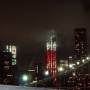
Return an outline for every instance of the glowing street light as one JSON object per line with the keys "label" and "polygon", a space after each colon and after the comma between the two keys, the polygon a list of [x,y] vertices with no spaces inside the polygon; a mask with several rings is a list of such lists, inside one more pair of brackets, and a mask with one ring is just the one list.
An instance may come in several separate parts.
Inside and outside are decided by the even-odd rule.
{"label": "glowing street light", "polygon": [[48,70],[44,72],[45,76],[48,76],[49,75],[49,71]]}
{"label": "glowing street light", "polygon": [[79,65],[81,63],[79,61],[75,64]]}
{"label": "glowing street light", "polygon": [[75,64],[69,64],[69,68],[71,69],[75,69],[75,66],[74,68]]}
{"label": "glowing street light", "polygon": [[59,71],[61,72],[65,70],[64,69],[63,67],[59,67],[58,70]]}
{"label": "glowing street light", "polygon": [[69,68],[72,68],[74,66],[71,64],[70,63]]}
{"label": "glowing street light", "polygon": [[74,72],[71,74],[74,76],[76,76],[76,73]]}
{"label": "glowing street light", "polygon": [[85,58],[88,60],[90,59],[89,57],[88,57]]}
{"label": "glowing street light", "polygon": [[85,63],[85,59],[82,59],[82,62]]}
{"label": "glowing street light", "polygon": [[28,82],[28,76],[27,75],[23,75],[22,78],[22,80],[26,82],[27,80]]}

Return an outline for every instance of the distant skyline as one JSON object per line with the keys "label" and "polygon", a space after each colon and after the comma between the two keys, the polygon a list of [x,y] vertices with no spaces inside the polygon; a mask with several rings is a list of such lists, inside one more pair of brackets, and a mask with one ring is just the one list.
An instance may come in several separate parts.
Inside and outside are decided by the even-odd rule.
{"label": "distant skyline", "polygon": [[22,2],[16,1],[10,1],[12,2],[6,1],[7,2],[1,1],[0,4],[0,40],[4,42],[10,42],[16,44],[18,49],[18,62],[20,66],[19,68],[22,69],[22,65],[24,68],[28,68],[29,63],[35,59],[35,55],[40,52],[43,48],[44,47],[40,47],[44,45],[46,40],[47,40],[48,33],[52,30],[55,30],[58,35],[58,45],[61,57],[68,56],[69,53],[70,55],[72,51],[73,41],[73,32],[75,28],[86,28],[87,30],[88,42],[89,46],[88,50],[90,53],[90,45],[89,41],[90,35],[90,1],[88,0],[48,0],[33,0],[27,1],[23,0]]}

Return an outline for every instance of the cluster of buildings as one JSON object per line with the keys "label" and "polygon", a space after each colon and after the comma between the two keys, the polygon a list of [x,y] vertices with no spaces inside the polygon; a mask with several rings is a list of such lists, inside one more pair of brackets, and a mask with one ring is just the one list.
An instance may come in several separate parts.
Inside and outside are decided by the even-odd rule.
{"label": "cluster of buildings", "polygon": [[[34,82],[32,81],[33,86],[36,82],[37,87],[39,83],[39,86],[43,86],[60,87],[65,87],[69,88],[69,87],[74,89],[74,90],[78,89],[77,90],[81,88],[86,88],[86,87],[90,88],[90,79],[89,75],[90,76],[89,70],[90,66],[89,68],[89,63],[77,69],[76,70],[66,74],[65,73],[61,75],[59,75],[60,72],[58,71],[63,71],[63,68],[57,68],[60,67],[64,67],[64,69],[66,69],[70,67],[72,67],[72,63],[74,65],[75,63],[79,64],[79,61],[80,63],[82,59],[84,63],[86,59],[86,58],[88,55],[87,50],[88,46],[87,39],[87,30],[84,28],[78,28],[74,30],[74,33],[72,39],[73,37],[73,46],[72,44],[73,48],[72,55],[66,58],[66,60],[61,60],[57,58],[57,45],[56,36],[55,32],[51,32],[49,39],[47,40],[46,47],[46,62],[44,63],[39,64],[38,62],[34,68],[33,66],[33,70],[36,70],[33,72],[36,76],[34,78]],[[36,71],[36,75],[35,73]],[[34,69],[35,68],[37,69]]]}
{"label": "cluster of buildings", "polygon": [[[86,90],[90,89],[90,66],[89,68],[90,64],[89,63],[83,64],[84,63],[89,59],[87,51],[88,47],[87,38],[87,32],[85,28],[78,28],[80,29],[75,29],[74,34],[74,46],[73,44],[74,47],[73,54],[71,58],[69,58],[69,62],[74,63],[78,64],[77,65],[78,68],[70,73],[64,76],[63,78],[64,80],[63,87],[72,87],[73,90]],[[80,67],[78,67],[78,65],[81,63]]]}
{"label": "cluster of buildings", "polygon": [[[88,60],[89,60],[88,54],[87,51],[88,47],[87,38],[87,30],[84,28],[78,28],[74,30],[73,39],[74,37],[73,42],[73,48],[72,55],[70,56],[65,60],[60,60],[59,66],[63,68],[61,68],[59,68],[59,71],[63,71],[64,73],[65,74],[62,74],[59,78],[58,76],[59,84],[58,86],[64,88],[72,90],[86,90],[90,89],[90,63],[84,63]],[[66,68],[67,70],[66,69],[67,73],[64,72],[64,70],[62,70]],[[68,69],[72,69],[71,71]]]}
{"label": "cluster of buildings", "polygon": [[[61,75],[58,75],[62,72],[61,71],[67,70],[71,67],[72,69],[72,65],[73,65],[77,62],[78,65],[81,60],[83,60],[84,63],[88,55],[87,50],[88,46],[87,39],[87,32],[85,28],[78,28],[74,30],[73,39],[73,48],[72,55],[66,58],[66,60],[61,60],[57,58],[57,46],[56,35],[54,31],[51,32],[49,36],[49,38],[46,43],[46,49],[45,53],[46,57],[45,56],[45,61],[46,62],[42,63],[37,62],[37,63],[34,62],[29,70],[24,71],[22,74],[24,74],[28,75],[28,79],[25,75],[24,78],[24,84],[29,85],[34,86],[57,87],[64,87],[73,88],[73,90],[81,90],[81,88],[85,88],[83,89],[87,90],[86,87],[89,88],[90,88],[90,80],[89,63],[88,63],[83,66],[76,69],[75,70],[68,73],[63,72],[65,73]],[[17,74],[17,49],[15,45],[3,45],[3,48],[0,52],[0,84],[9,84],[18,85]],[[23,84],[22,80],[20,83]],[[27,84],[26,83],[27,81]]]}
{"label": "cluster of buildings", "polygon": [[[61,60],[58,62],[56,47],[57,48],[56,38],[55,33],[51,33],[50,39],[48,40],[47,45],[47,69],[49,72],[52,78],[51,83],[52,81],[52,86],[68,87],[76,87],[78,88],[83,87],[82,79],[79,78],[84,78],[88,80],[86,86],[84,87],[90,87],[89,83],[90,84],[89,78],[90,80],[89,75],[90,77],[89,71],[89,67],[86,67],[90,65],[87,64],[85,65],[81,67],[76,70],[74,71],[76,72],[71,72],[67,74],[66,73],[61,75],[60,77],[59,73],[61,73],[58,71],[64,71],[64,69],[68,69],[70,68],[74,69],[73,64],[74,66],[77,62],[79,64],[81,61],[82,59],[84,63],[84,60],[85,62],[87,56],[88,56],[87,50],[88,46],[87,39],[87,32],[85,28],[78,28],[74,30],[74,33],[72,39],[73,37],[73,42],[74,42],[72,46],[73,46],[73,48],[72,55],[68,58],[65,60]],[[80,80],[81,82],[81,83],[76,81]],[[77,85],[79,84],[82,86]],[[72,83],[73,85],[73,86],[71,85]],[[74,75],[72,74],[75,73]],[[83,63],[81,64],[83,65]],[[74,85],[73,83],[74,81]]]}

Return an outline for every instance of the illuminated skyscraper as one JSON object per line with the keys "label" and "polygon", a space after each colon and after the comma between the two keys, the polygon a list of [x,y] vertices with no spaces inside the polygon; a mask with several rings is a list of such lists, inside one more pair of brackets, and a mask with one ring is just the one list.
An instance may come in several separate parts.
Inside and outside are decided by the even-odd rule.
{"label": "illuminated skyscraper", "polygon": [[16,53],[17,55],[16,51],[17,53],[16,46],[14,45],[6,45],[6,52],[10,52],[12,55],[12,65],[16,65]]}
{"label": "illuminated skyscraper", "polygon": [[[6,52],[8,52],[12,54],[11,62],[13,74],[15,80],[17,80],[18,75],[17,77],[17,70],[18,72],[17,67],[17,50],[16,45],[12,45],[8,44],[7,46],[6,44],[5,51]],[[18,81],[17,82],[18,84]]]}
{"label": "illuminated skyscraper", "polygon": [[54,32],[51,32],[51,34],[49,38],[49,39],[46,44],[47,48],[47,69],[53,78],[53,80],[56,80],[57,69],[56,60],[56,37]]}
{"label": "illuminated skyscraper", "polygon": [[14,85],[18,84],[18,77],[17,72],[18,70],[16,60],[17,56],[16,53],[17,55],[16,51],[17,53],[16,46],[14,45],[9,45],[11,44],[7,45],[3,43],[1,45],[0,58],[0,76],[1,82],[0,83],[5,84],[14,84]]}
{"label": "illuminated skyscraper", "polygon": [[74,59],[77,59],[78,60],[86,57],[87,55],[87,38],[86,29],[82,28],[77,28],[79,29],[75,29],[74,34]]}

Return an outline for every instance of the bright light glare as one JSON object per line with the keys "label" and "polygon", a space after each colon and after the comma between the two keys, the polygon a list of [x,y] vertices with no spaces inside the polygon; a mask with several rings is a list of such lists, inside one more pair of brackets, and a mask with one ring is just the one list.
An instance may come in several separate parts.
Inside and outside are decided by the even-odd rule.
{"label": "bright light glare", "polygon": [[49,71],[45,71],[45,75],[48,76],[49,75]]}
{"label": "bright light glare", "polygon": [[28,76],[27,75],[23,75],[22,78],[23,81],[27,81],[28,80]]}
{"label": "bright light glare", "polygon": [[85,63],[85,59],[82,59],[82,62]]}
{"label": "bright light glare", "polygon": [[33,84],[37,83],[37,81],[32,81],[31,84]]}
{"label": "bright light glare", "polygon": [[90,58],[88,57],[85,59],[89,60]]}
{"label": "bright light glare", "polygon": [[81,63],[78,61],[77,64],[78,65]]}
{"label": "bright light glare", "polygon": [[60,67],[59,66],[58,71],[64,71],[64,68],[62,67]]}
{"label": "bright light glare", "polygon": [[76,64],[69,64],[69,68],[74,69],[75,69],[74,65]]}
{"label": "bright light glare", "polygon": [[72,68],[73,66],[73,64],[71,64],[70,63],[69,68]]}
{"label": "bright light glare", "polygon": [[74,72],[71,74],[74,76],[76,76],[76,73]]}

